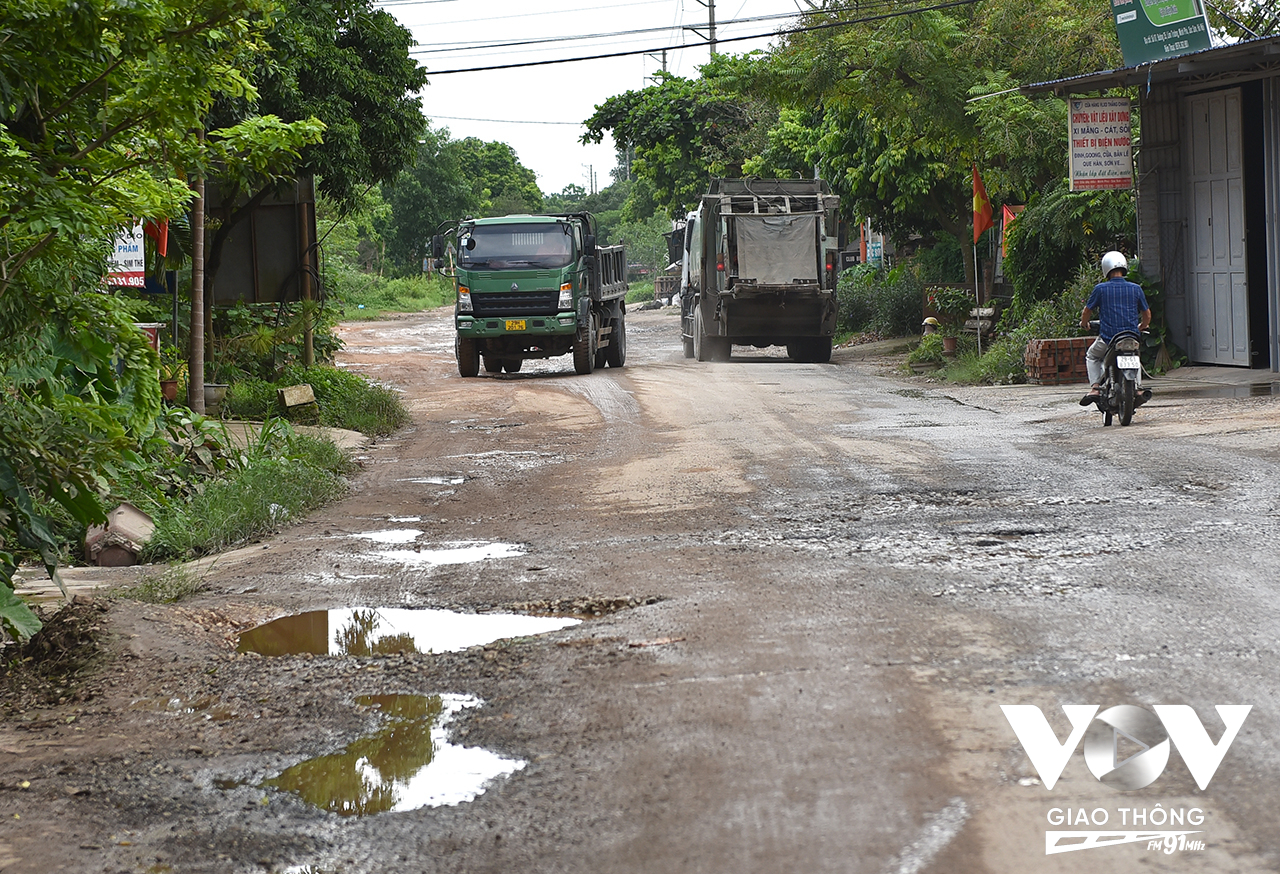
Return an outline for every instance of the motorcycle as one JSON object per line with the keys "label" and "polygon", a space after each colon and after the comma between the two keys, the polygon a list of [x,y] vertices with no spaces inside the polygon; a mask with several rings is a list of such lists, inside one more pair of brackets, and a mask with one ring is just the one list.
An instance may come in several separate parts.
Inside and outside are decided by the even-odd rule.
{"label": "motorcycle", "polygon": [[[1103,372],[1098,395],[1094,402],[1098,410],[1103,413],[1103,426],[1111,426],[1114,417],[1119,417],[1121,426],[1129,426],[1135,409],[1150,399],[1151,390],[1139,388],[1142,367],[1139,354],[1141,344],[1139,333],[1132,331],[1121,331],[1110,341],[1103,363]],[[1094,320],[1089,323],[1093,330],[1099,330],[1099,321]]]}

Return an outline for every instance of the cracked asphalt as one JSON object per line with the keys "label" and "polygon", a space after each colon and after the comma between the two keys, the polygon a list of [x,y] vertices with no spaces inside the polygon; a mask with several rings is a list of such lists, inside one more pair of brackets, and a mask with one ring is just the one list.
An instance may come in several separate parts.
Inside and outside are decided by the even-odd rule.
{"label": "cracked asphalt", "polygon": [[[270,539],[218,558],[197,597],[169,607],[108,602],[112,641],[95,678],[66,703],[7,719],[0,731],[0,871],[576,872],[1259,872],[1280,870],[1280,753],[1276,744],[1277,588],[1280,420],[1272,395],[1162,379],[1130,428],[1109,427],[1077,405],[1078,387],[951,387],[897,371],[898,356],[838,348],[830,365],[794,364],[774,351],[736,347],[731,362],[703,365],[680,356],[677,316],[669,309],[628,314],[628,366],[577,377],[568,357],[530,364],[519,374],[457,377],[448,311],[345,325],[342,364],[403,390],[412,426],[367,448],[350,497]],[[450,745],[491,750],[524,766],[489,782],[471,802],[344,817],[262,783],[295,763],[340,751],[388,723],[364,696],[471,696],[437,728]],[[1224,731],[1215,704],[1253,705],[1206,789],[1198,788],[1177,748],[1150,786],[1120,791],[1094,778],[1077,748],[1050,791],[1001,711],[1008,704],[1037,705],[1061,743],[1072,729],[1061,705],[1191,705],[1213,744]],[[237,633],[279,616],[347,606],[570,613],[584,621],[562,630],[444,653],[408,648],[375,654],[237,655]],[[1147,831],[1195,830],[1171,849]],[[1143,737],[1124,738],[1122,756],[1144,755]],[[1077,849],[1047,852],[1064,829]]]}

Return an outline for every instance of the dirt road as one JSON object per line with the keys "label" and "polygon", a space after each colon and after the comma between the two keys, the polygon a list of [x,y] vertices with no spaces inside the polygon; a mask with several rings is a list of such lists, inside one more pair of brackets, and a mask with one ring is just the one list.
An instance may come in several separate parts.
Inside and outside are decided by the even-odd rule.
{"label": "dirt road", "polygon": [[[680,356],[677,317],[668,310],[628,315],[628,366],[576,377],[567,358],[527,365],[519,375],[457,377],[447,312],[345,327],[343,364],[403,389],[415,423],[366,449],[352,497],[272,539],[219,558],[199,595],[170,608],[113,601],[104,617],[114,644],[95,680],[60,703],[12,714],[0,729],[0,871],[617,872],[1256,872],[1280,870],[1280,752],[1276,741],[1276,572],[1280,417],[1271,396],[1200,398],[1158,390],[1130,428],[1105,429],[1078,406],[1075,388],[949,388],[899,374],[854,350],[837,350],[831,365],[806,365],[741,347],[728,364],[697,364]],[[1184,762],[1204,751],[1183,727],[1161,771],[1162,722],[1112,732],[1095,719],[1057,777],[1032,764],[1000,705],[1037,705],[1061,745],[1073,728],[1061,705],[1190,705],[1214,744],[1224,729],[1214,705],[1254,705],[1202,790]],[[446,652],[440,627],[411,643],[409,623],[427,607],[465,614],[524,613],[567,615],[580,623]],[[373,646],[366,615],[322,613],[319,653],[236,654],[237,634],[271,618],[339,608],[380,608],[398,636]],[[1092,775],[1082,751],[1103,734],[1118,758],[1145,757],[1150,785],[1122,790]],[[328,755],[310,778],[311,803],[277,781],[292,766]],[[1065,830],[1081,849],[1047,854],[1046,833]],[[461,760],[474,785],[429,775]],[[324,632],[339,625],[347,654],[325,653]]]}

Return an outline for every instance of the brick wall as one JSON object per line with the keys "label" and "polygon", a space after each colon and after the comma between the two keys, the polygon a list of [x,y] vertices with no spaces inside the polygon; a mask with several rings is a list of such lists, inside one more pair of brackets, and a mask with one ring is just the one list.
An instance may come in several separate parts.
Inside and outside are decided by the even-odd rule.
{"label": "brick wall", "polygon": [[1028,383],[1042,385],[1060,385],[1089,382],[1085,362],[1085,352],[1093,342],[1094,337],[1083,337],[1033,340],[1029,342],[1025,353],[1024,362]]}

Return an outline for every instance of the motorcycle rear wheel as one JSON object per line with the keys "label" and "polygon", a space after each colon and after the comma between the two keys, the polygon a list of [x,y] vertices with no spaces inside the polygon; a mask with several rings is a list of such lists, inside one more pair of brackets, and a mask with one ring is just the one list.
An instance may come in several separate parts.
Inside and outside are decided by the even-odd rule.
{"label": "motorcycle rear wheel", "polygon": [[1121,426],[1128,426],[1131,422],[1135,407],[1135,390],[1134,383],[1127,379],[1121,381],[1120,390],[1120,407],[1119,414]]}

